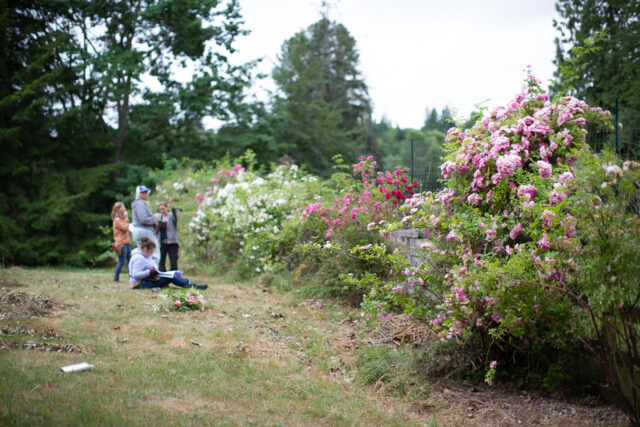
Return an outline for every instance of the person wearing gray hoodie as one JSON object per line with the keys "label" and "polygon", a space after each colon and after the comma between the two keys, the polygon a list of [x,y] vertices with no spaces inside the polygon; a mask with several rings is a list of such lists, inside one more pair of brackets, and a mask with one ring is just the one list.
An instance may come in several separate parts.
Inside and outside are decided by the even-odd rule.
{"label": "person wearing gray hoodie", "polygon": [[151,191],[144,185],[139,185],[136,189],[136,198],[132,203],[132,220],[133,225],[132,236],[137,246],[140,247],[140,242],[142,237],[147,237],[151,239],[155,245],[155,249],[151,257],[157,266],[160,260],[160,251],[158,242],[155,235],[156,218],[149,208],[147,200]]}
{"label": "person wearing gray hoodie", "polygon": [[171,283],[184,288],[196,288],[202,290],[207,289],[208,285],[205,283],[195,283],[188,279],[183,277],[179,271],[174,272],[172,277],[159,277],[157,266],[151,258],[151,256],[155,248],[155,243],[145,235],[141,239],[139,247],[133,253],[129,265],[129,284],[132,289],[142,289],[166,287]]}

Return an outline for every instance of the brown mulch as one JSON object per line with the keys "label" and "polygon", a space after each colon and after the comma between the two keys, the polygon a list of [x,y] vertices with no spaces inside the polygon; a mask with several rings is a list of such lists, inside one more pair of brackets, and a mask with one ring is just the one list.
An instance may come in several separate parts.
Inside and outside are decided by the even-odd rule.
{"label": "brown mulch", "polygon": [[63,344],[43,342],[38,342],[38,343],[30,341],[22,342],[8,342],[0,339],[0,349],[33,349],[47,352],[68,353],[86,353],[87,349],[81,346],[67,343]]}
{"label": "brown mulch", "polygon": [[[437,362],[433,360],[423,361],[422,374],[430,377],[428,398],[415,401],[409,410],[420,419],[429,419],[434,416],[442,425],[501,426],[511,426],[515,425],[534,426],[542,425],[553,426],[595,425],[618,426],[631,426],[629,418],[622,410],[591,397],[581,400],[547,396],[535,391],[522,390],[508,384],[492,386],[465,381],[445,380],[446,374],[465,366],[454,354],[440,354]],[[405,315],[399,315],[392,318],[380,321],[376,329],[363,340],[368,345],[396,347],[402,345],[416,347],[425,347],[438,339],[429,328]],[[374,387],[376,391],[384,394],[385,384],[379,381]]]}
{"label": "brown mulch", "polygon": [[42,339],[48,340],[53,339],[60,339],[64,338],[67,334],[61,331],[59,331],[53,328],[47,328],[43,330],[31,329],[21,325],[17,327],[13,328],[8,326],[4,327],[0,327],[0,336],[5,335],[5,336],[16,335],[38,335],[42,337]]}
{"label": "brown mulch", "polygon": [[434,337],[433,333],[429,328],[422,324],[413,320],[408,316],[404,315],[397,315],[392,318],[381,321],[375,330],[371,332],[367,340],[369,344],[380,346],[381,345],[394,345],[398,346],[404,344],[416,347],[423,346],[433,341]]}
{"label": "brown mulch", "polygon": [[47,316],[51,315],[52,311],[62,306],[49,297],[39,295],[35,295],[24,292],[8,290],[2,295],[0,295],[0,320],[4,320],[21,317],[22,318],[30,318]]}

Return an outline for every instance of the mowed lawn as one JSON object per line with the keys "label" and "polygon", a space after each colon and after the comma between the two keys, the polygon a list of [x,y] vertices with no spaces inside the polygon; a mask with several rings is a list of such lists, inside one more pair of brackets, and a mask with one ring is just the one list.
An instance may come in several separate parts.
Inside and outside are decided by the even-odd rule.
{"label": "mowed lawn", "polygon": [[[165,311],[159,306],[166,303],[159,292],[130,290],[126,283],[113,283],[110,270],[12,269],[3,269],[0,278],[0,417],[0,424],[39,425],[413,425],[414,421],[399,402],[375,393],[371,386],[359,386],[354,379],[359,314],[351,309],[247,284],[231,284],[209,277],[195,277],[211,285],[202,295],[214,310],[187,312]],[[81,362],[93,364],[95,369],[83,372],[63,373],[60,367]]]}

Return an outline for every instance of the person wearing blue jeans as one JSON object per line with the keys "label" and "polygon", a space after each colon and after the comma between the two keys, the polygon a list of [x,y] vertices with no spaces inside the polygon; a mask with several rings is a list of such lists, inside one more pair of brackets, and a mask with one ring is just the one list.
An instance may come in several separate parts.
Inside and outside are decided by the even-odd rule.
{"label": "person wearing blue jeans", "polygon": [[126,264],[128,266],[131,256],[129,228],[130,223],[128,218],[128,214],[124,205],[122,202],[116,202],[113,207],[111,215],[113,222],[113,229],[114,243],[112,246],[118,256],[118,261],[114,275],[114,281],[119,283],[119,276],[122,269]]}
{"label": "person wearing blue jeans", "polygon": [[129,282],[131,289],[142,289],[166,287],[171,283],[184,288],[191,287],[203,290],[207,288],[207,284],[194,283],[190,280],[177,273],[171,278],[158,277],[158,270],[152,256],[156,247],[155,242],[151,239],[147,237],[141,237],[139,249],[135,250],[132,255],[129,264],[129,274],[130,278]]}
{"label": "person wearing blue jeans", "polygon": [[118,262],[116,266],[115,271],[114,279],[116,282],[119,281],[119,276],[121,271],[124,266],[129,264],[131,257],[131,249],[129,244],[122,244],[121,251],[118,257]]}

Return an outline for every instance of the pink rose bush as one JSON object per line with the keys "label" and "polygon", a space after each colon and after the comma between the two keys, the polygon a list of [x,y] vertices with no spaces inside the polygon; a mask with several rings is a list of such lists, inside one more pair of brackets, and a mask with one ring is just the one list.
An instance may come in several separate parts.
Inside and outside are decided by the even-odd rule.
{"label": "pink rose bush", "polygon": [[[377,163],[372,156],[361,156],[353,167],[352,173],[359,178],[358,185],[354,185],[354,180],[350,178],[343,180],[338,193],[330,193],[322,200],[309,204],[302,214],[303,234],[310,235],[310,242],[298,246],[301,268],[308,277],[312,273],[316,279],[326,283],[327,294],[360,299],[360,295],[369,291],[378,284],[365,280],[358,281],[362,274],[371,277],[387,276],[385,264],[377,260],[386,257],[388,252],[384,237],[380,235],[379,229],[390,221],[408,221],[409,217],[404,219],[399,208],[404,202],[415,194],[419,183],[410,181],[405,169],[377,171]],[[386,302],[375,314],[376,319],[391,314],[387,311],[391,308]],[[405,300],[400,288],[396,288],[393,292],[394,299]],[[388,282],[385,289],[392,289]],[[401,258],[400,254],[396,254],[396,258]]]}
{"label": "pink rose bush", "polygon": [[[404,311],[414,314],[424,314],[432,328],[444,342],[476,343],[476,347],[493,359],[534,352],[543,353],[568,334],[566,326],[572,310],[563,290],[575,283],[577,261],[572,257],[573,249],[580,243],[576,234],[577,224],[572,203],[577,191],[575,163],[589,150],[585,142],[587,121],[611,128],[610,114],[572,97],[564,97],[554,101],[541,90],[538,80],[529,75],[526,86],[511,102],[488,113],[470,129],[451,128],[445,139],[446,157],[441,169],[447,187],[437,194],[417,194],[406,200],[402,209],[410,220],[386,225],[384,232],[399,228],[411,228],[417,230],[432,243],[424,249],[426,260],[412,275],[412,282],[418,277],[425,285],[411,290],[412,302],[405,302]],[[365,296],[365,300],[385,300],[377,287],[377,294]],[[491,381],[496,370],[494,363],[487,378]],[[397,274],[396,281],[407,283],[407,278]]]}
{"label": "pink rose bush", "polygon": [[406,169],[398,169],[394,171],[376,172],[377,163],[372,156],[365,157],[361,156],[358,163],[353,166],[353,174],[359,177],[362,184],[361,188],[345,189],[342,196],[330,202],[318,202],[309,204],[302,214],[303,223],[312,217],[319,218],[326,226],[327,231],[323,236],[329,241],[344,226],[355,226],[364,230],[366,224],[395,219],[398,214],[397,205],[414,194],[418,186],[418,182],[409,182]]}

